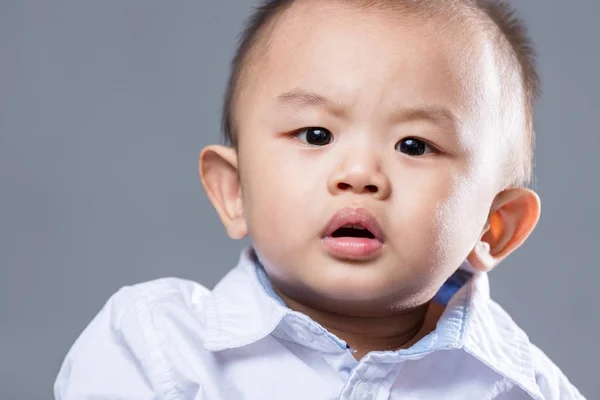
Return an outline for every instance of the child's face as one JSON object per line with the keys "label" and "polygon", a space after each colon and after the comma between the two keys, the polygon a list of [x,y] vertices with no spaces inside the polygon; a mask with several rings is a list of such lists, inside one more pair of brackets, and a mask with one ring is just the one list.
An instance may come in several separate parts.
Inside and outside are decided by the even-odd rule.
{"label": "child's face", "polygon": [[[297,4],[278,21],[263,59],[252,70],[238,104],[238,158],[244,218],[255,248],[276,286],[288,296],[319,302],[346,300],[348,304],[392,304],[400,308],[428,301],[441,285],[466,258],[480,238],[502,178],[499,122],[491,110],[501,103],[499,79],[491,48],[471,30],[450,25],[441,28],[441,21],[426,23],[409,16],[384,16],[329,2],[306,2],[310,5]],[[381,229],[380,243],[356,244],[352,239],[330,242],[322,236],[335,212],[348,207],[368,209]],[[323,130],[301,131],[314,126]]]}

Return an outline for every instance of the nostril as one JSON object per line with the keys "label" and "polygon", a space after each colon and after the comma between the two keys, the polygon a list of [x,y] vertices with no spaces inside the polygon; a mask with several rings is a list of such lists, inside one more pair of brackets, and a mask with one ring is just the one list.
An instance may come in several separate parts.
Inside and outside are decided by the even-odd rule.
{"label": "nostril", "polygon": [[[338,189],[342,190],[351,189],[352,187],[352,185],[343,182],[339,182],[337,185]],[[379,190],[377,186],[375,185],[366,185],[364,188],[365,190],[370,192],[373,193],[377,193]]]}

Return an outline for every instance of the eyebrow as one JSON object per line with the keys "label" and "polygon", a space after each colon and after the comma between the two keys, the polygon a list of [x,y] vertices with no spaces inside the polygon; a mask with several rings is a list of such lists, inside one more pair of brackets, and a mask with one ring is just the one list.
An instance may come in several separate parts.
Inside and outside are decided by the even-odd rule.
{"label": "eyebrow", "polygon": [[[300,89],[296,89],[280,94],[276,99],[277,105],[282,108],[289,107],[299,110],[312,107],[319,108],[325,108],[333,114],[338,116],[342,116],[346,114],[344,106],[318,93]],[[437,125],[448,125],[456,129],[460,124],[459,118],[453,112],[446,108],[438,106],[427,106],[419,108],[406,108],[400,109],[393,113],[391,120],[395,123],[400,123],[423,120],[431,122]]]}
{"label": "eyebrow", "polygon": [[335,102],[323,95],[313,92],[300,89],[296,89],[280,94],[276,99],[277,104],[280,108],[291,107],[297,110],[310,107],[321,108],[325,108],[334,114],[340,116],[345,115],[345,107],[341,104]]}

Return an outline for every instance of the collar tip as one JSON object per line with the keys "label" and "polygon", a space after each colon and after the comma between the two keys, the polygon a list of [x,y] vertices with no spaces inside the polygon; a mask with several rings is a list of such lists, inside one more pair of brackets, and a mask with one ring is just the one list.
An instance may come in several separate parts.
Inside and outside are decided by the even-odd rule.
{"label": "collar tip", "polygon": [[206,350],[211,352],[220,351],[228,347],[224,344],[222,340],[220,340],[217,338],[207,338],[204,342],[202,347]]}
{"label": "collar tip", "polygon": [[213,352],[218,351],[222,349],[221,347],[215,344],[211,343],[205,343],[204,346],[203,346],[206,351]]}

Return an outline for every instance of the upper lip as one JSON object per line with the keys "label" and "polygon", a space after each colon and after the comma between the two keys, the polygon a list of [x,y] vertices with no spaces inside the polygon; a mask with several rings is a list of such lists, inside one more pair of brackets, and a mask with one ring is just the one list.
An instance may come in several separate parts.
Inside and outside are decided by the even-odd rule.
{"label": "upper lip", "polygon": [[322,237],[327,237],[332,236],[333,232],[342,227],[349,224],[359,224],[370,231],[377,240],[383,242],[384,236],[382,231],[374,215],[367,208],[353,208],[347,207],[340,210],[334,214],[325,228],[322,234]]}

